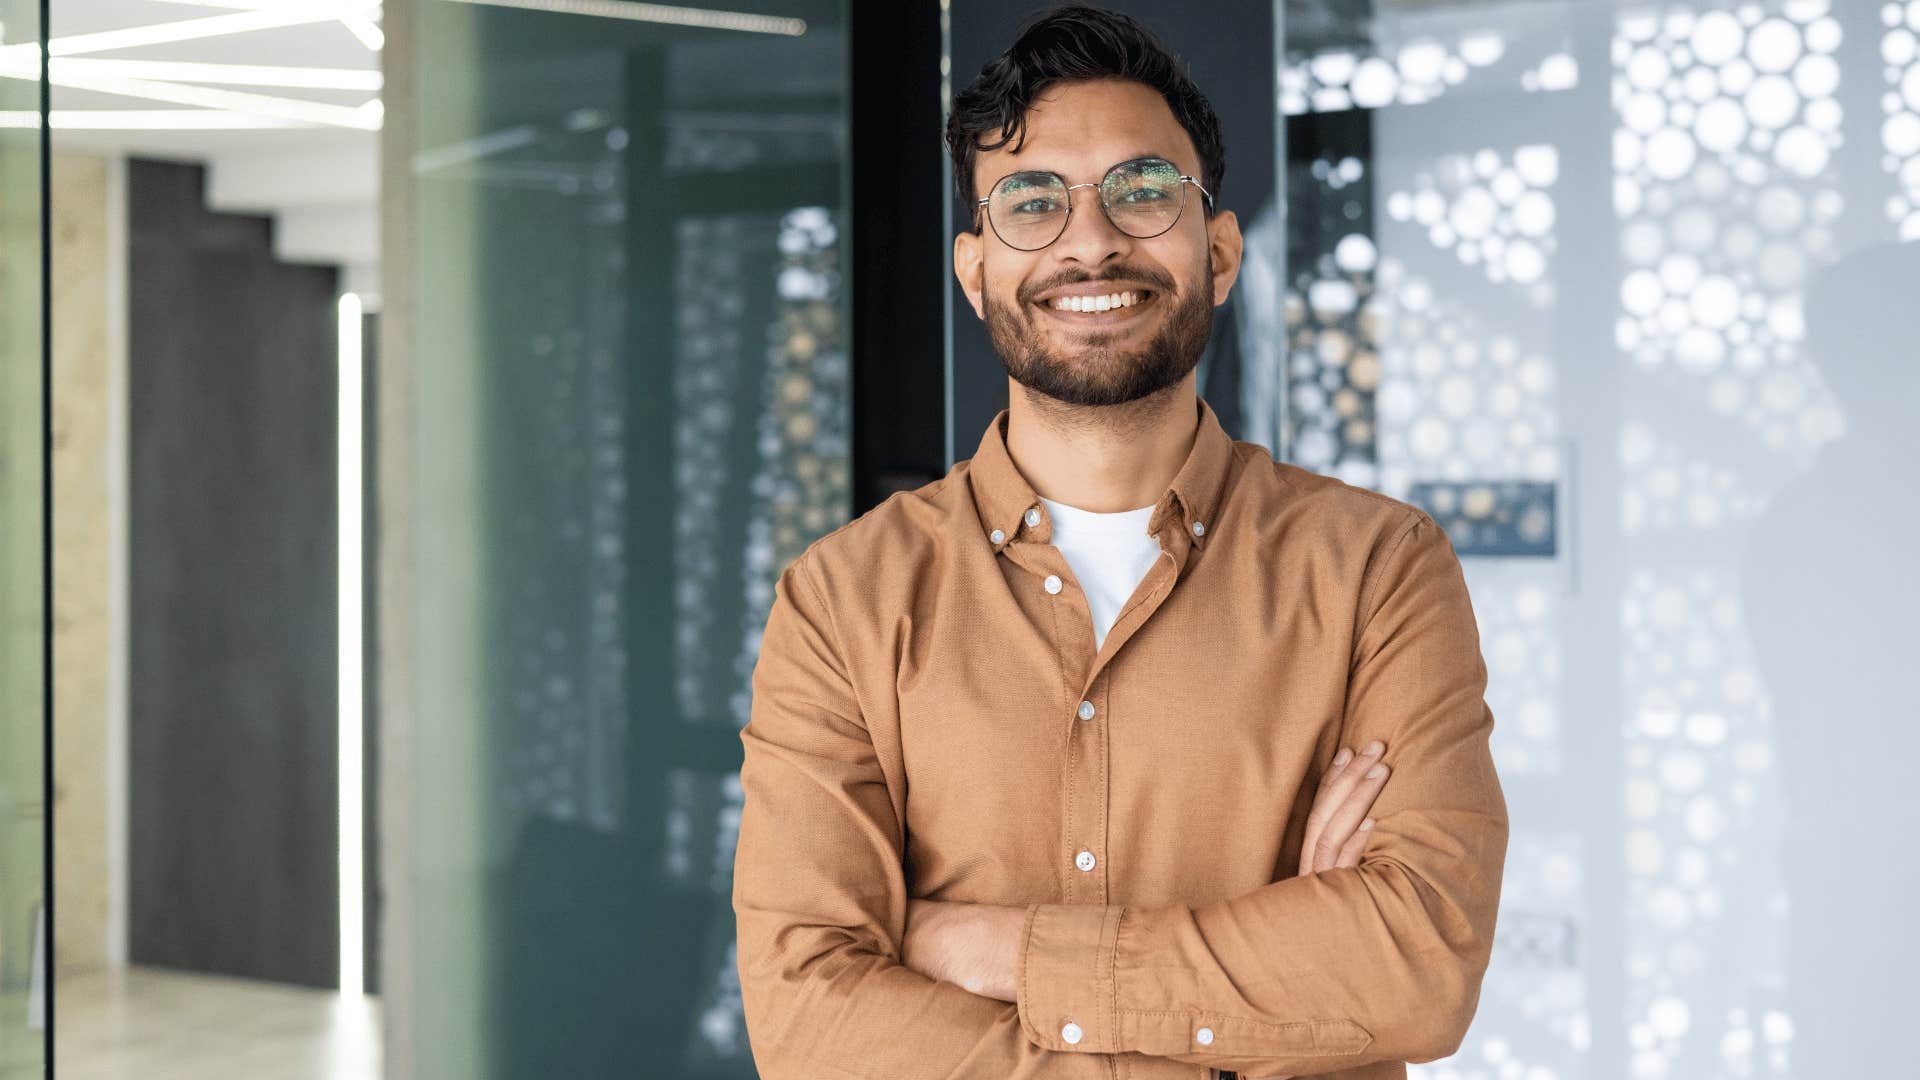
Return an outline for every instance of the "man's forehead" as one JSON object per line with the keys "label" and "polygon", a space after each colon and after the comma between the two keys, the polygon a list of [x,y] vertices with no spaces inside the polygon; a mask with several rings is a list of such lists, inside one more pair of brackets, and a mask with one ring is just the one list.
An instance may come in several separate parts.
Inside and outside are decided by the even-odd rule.
{"label": "man's forehead", "polygon": [[975,164],[983,184],[1014,170],[1043,169],[1071,176],[1081,172],[1098,174],[1117,162],[1143,156],[1163,156],[1186,171],[1199,165],[1190,138],[1174,117],[1164,98],[1149,86],[1129,80],[1098,80],[1063,83],[1050,88],[1036,99],[1026,114],[1023,138],[1016,144],[981,152]]}

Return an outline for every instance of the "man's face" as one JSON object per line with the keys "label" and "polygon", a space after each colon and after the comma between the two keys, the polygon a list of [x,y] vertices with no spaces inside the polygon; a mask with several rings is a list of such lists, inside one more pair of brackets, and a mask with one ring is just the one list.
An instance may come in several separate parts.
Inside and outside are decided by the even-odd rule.
{"label": "man's face", "polygon": [[[1023,252],[1000,241],[981,210],[976,231],[956,237],[955,272],[1011,377],[1036,392],[1074,406],[1097,406],[1127,403],[1176,384],[1195,367],[1208,339],[1212,308],[1225,301],[1238,270],[1242,242],[1234,215],[1221,211],[1209,221],[1199,189],[1184,192],[1185,206],[1171,230],[1143,240],[1117,230],[1101,210],[1097,187],[1072,190],[1072,209],[1065,230],[1051,246]],[[1030,169],[1056,172],[1070,184],[1098,183],[1113,164],[1144,156],[1164,157],[1187,175],[1200,176],[1200,163],[1190,139],[1158,92],[1140,83],[1116,79],[1058,84],[1036,100],[1026,116],[1025,140],[1017,154],[1004,148],[978,155],[973,178],[981,198],[1006,174]],[[1064,298],[1132,293],[1134,303],[1102,312],[1067,310]]]}

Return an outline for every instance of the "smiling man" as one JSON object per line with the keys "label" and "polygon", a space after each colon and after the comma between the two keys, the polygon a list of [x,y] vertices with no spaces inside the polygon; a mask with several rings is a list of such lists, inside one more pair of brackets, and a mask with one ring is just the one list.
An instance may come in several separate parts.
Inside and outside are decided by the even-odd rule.
{"label": "smiling man", "polygon": [[781,573],[754,677],[733,892],[743,1004],[755,1061],[766,1079],[1405,1077],[1405,1064],[1453,1054],[1473,1017],[1492,944],[1509,820],[1489,750],[1486,672],[1460,564],[1444,532],[1420,509],[1274,460],[1264,447],[1231,439],[1196,392],[1194,369],[1241,262],[1236,216],[1217,206],[1226,164],[1217,118],[1178,60],[1134,19],[1097,9],[1063,6],[1040,17],[954,101],[947,132],[959,192],[976,217],[954,243],[955,273],[1009,373],[1010,403],[943,479],[888,501],[816,542]]}

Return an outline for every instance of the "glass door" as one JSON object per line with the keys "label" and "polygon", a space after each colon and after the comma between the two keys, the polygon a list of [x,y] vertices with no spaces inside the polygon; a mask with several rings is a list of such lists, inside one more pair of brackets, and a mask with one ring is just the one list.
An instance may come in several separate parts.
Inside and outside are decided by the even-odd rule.
{"label": "glass door", "polygon": [[43,785],[45,758],[44,478],[44,335],[43,156],[45,139],[41,68],[42,24],[37,0],[0,0],[0,1076],[9,1080],[43,1075],[47,1001],[50,996],[44,838],[49,806]]}

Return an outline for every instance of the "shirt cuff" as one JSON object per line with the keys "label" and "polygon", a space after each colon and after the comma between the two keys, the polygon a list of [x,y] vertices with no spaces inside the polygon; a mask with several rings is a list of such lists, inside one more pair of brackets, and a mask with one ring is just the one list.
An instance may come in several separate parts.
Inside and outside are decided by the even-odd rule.
{"label": "shirt cuff", "polygon": [[1018,962],[1017,1009],[1026,1037],[1035,1045],[1047,1050],[1104,1053],[1119,1052],[1119,1040],[1114,973],[1117,939],[1125,908],[1114,906],[1035,903],[1029,905]]}

